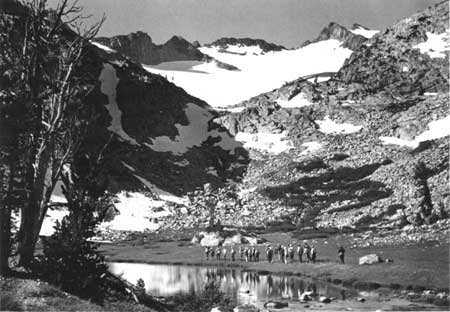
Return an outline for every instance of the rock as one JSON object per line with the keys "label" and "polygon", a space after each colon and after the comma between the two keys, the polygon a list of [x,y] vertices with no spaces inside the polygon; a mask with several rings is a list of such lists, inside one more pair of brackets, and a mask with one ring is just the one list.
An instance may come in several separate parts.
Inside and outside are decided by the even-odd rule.
{"label": "rock", "polygon": [[319,302],[324,303],[330,303],[331,301],[331,299],[325,296],[320,296],[319,298]]}
{"label": "rock", "polygon": [[223,243],[224,246],[230,246],[243,243],[242,242],[242,236],[241,234],[237,234],[231,237],[226,238]]}
{"label": "rock", "polygon": [[266,302],[264,305],[265,308],[277,309],[281,309],[287,307],[288,307],[288,303],[286,302],[268,301],[270,302]]}
{"label": "rock", "polygon": [[362,265],[366,264],[371,265],[369,264],[379,263],[381,262],[381,258],[378,255],[374,254],[370,254],[359,258],[359,264]]}
{"label": "rock", "polygon": [[204,233],[203,236],[200,241],[200,245],[203,246],[217,246],[221,245],[224,240],[224,238],[217,232],[211,232],[209,233]]}
{"label": "rock", "polygon": [[233,309],[225,307],[224,307],[218,306],[220,307],[216,307],[212,308],[210,312],[233,312]]}
{"label": "rock", "polygon": [[309,297],[306,293],[302,293],[299,298],[299,301],[304,302],[310,301],[311,300],[310,295]]}
{"label": "rock", "polygon": [[243,304],[245,305],[240,305],[234,308],[233,311],[236,312],[260,312],[260,308],[259,310],[256,306],[248,304]]}
{"label": "rock", "polygon": [[366,299],[362,297],[358,297],[356,300],[359,302],[365,302],[366,300]]}

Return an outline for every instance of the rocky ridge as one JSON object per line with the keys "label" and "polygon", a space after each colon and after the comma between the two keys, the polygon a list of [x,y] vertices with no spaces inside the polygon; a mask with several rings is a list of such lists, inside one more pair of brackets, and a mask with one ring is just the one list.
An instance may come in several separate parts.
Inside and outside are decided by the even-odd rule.
{"label": "rocky ridge", "polygon": [[280,45],[274,44],[275,43],[270,43],[262,39],[242,38],[238,38],[227,37],[218,39],[211,43],[205,46],[215,46],[225,50],[229,46],[259,46],[263,52],[267,52],[276,51],[286,50],[286,48]]}
{"label": "rocky ridge", "polygon": [[[341,41],[343,46],[352,50],[355,51],[367,41],[367,38],[361,35],[356,34],[349,30],[345,27],[339,24],[334,22],[330,22],[327,26],[322,29],[322,30],[316,38],[312,40],[308,40],[301,44],[301,47],[317,42],[325,40],[334,39]],[[354,24],[353,28],[357,27],[361,25]]]}
{"label": "rocky ridge", "polygon": [[194,45],[189,42],[181,36],[174,36],[165,43],[160,45],[155,44],[147,33],[141,31],[137,31],[126,35],[121,35],[110,37],[101,37],[95,38],[95,41],[112,49],[128,57],[133,61],[138,63],[150,65],[155,65],[166,62],[185,61],[195,61],[216,62],[219,67],[229,70],[239,70],[235,67],[215,60],[209,56],[202,53],[198,48],[200,47],[198,43]]}

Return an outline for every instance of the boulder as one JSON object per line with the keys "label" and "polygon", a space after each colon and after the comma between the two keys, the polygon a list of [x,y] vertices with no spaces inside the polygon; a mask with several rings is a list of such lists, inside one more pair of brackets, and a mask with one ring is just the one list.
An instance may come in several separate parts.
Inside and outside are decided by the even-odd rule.
{"label": "boulder", "polygon": [[219,306],[220,307],[216,307],[212,308],[210,312],[233,312],[233,309],[225,307]]}
{"label": "boulder", "polygon": [[369,264],[379,263],[381,262],[381,258],[376,254],[370,254],[359,258],[359,263],[360,265]]}
{"label": "boulder", "polygon": [[319,298],[319,302],[324,303],[330,303],[331,301],[331,299],[325,296],[320,296]]}
{"label": "boulder", "polygon": [[308,294],[304,293],[302,293],[299,298],[299,301],[304,302],[310,301],[311,299],[310,295],[309,297]]}
{"label": "boulder", "polygon": [[281,309],[287,307],[288,307],[288,303],[286,302],[268,301],[270,302],[266,302],[264,305],[265,308],[276,309]]}
{"label": "boulder", "polygon": [[243,243],[242,242],[242,235],[240,234],[236,234],[236,235],[226,238],[223,243],[224,246],[230,246]]}
{"label": "boulder", "polygon": [[203,246],[217,246],[222,244],[224,240],[224,238],[217,232],[211,232],[209,233],[204,233],[203,236],[200,241],[200,245]]}
{"label": "boulder", "polygon": [[261,310],[256,307],[256,306],[248,304],[243,304],[245,305],[240,305],[234,308],[233,312],[258,312]]}

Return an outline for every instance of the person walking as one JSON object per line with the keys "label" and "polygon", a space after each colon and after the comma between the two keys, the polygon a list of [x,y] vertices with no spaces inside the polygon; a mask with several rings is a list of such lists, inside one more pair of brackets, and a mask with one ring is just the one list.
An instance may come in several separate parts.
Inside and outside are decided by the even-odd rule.
{"label": "person walking", "polygon": [[269,263],[272,263],[273,259],[273,250],[271,246],[269,245],[266,251],[267,259]]}
{"label": "person walking", "polygon": [[310,246],[306,243],[305,242],[304,249],[304,253],[306,262],[309,263],[310,261]]}
{"label": "person walking", "polygon": [[302,262],[303,250],[303,246],[302,248],[301,244],[298,244],[297,250],[297,254],[299,262],[302,263],[303,261]]}
{"label": "person walking", "polygon": [[284,261],[284,250],[285,250],[283,245],[281,245],[279,251],[279,257],[281,262],[283,263]]}
{"label": "person walking", "polygon": [[345,248],[344,250],[343,246],[340,246],[339,250],[338,248],[338,253],[341,263],[343,264],[345,263],[344,259],[345,253]]}
{"label": "person walking", "polygon": [[205,248],[205,254],[206,260],[209,260],[210,248],[211,247],[207,246]]}
{"label": "person walking", "polygon": [[221,248],[218,246],[216,249],[216,259],[219,260],[220,260],[221,256]]}
{"label": "person walking", "polygon": [[259,260],[260,252],[258,248],[255,248],[255,261],[258,262],[259,262]]}
{"label": "person walking", "polygon": [[239,251],[240,261],[243,261],[244,251],[242,246],[239,246]]}
{"label": "person walking", "polygon": [[225,247],[224,246],[222,252],[223,256],[223,260],[227,260],[227,248]]}
{"label": "person walking", "polygon": [[315,245],[313,245],[310,251],[310,256],[312,263],[315,263],[316,259],[316,250],[314,246]]}
{"label": "person walking", "polygon": [[235,251],[234,247],[231,247],[230,256],[231,254],[231,261],[233,261],[234,263],[235,259]]}
{"label": "person walking", "polygon": [[283,257],[282,256],[282,245],[278,244],[275,250],[275,251],[278,255],[279,261],[281,262]]}
{"label": "person walking", "polygon": [[288,256],[289,258],[288,253],[288,246],[284,246],[284,263],[287,264],[288,262]]}
{"label": "person walking", "polygon": [[294,259],[294,249],[292,245],[293,244],[289,244],[288,250],[289,258],[289,262],[292,263]]}
{"label": "person walking", "polygon": [[248,262],[249,262],[249,248],[247,247],[246,246],[244,251],[245,261]]}

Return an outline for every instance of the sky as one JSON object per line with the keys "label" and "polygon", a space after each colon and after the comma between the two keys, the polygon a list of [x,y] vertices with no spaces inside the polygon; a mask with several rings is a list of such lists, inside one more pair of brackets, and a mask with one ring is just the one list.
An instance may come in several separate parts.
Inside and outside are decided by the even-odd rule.
{"label": "sky", "polygon": [[[289,48],[298,46],[307,39],[315,38],[323,27],[333,21],[349,28],[354,23],[358,23],[373,29],[383,30],[399,20],[443,0],[79,0],[79,5],[83,7],[85,14],[92,14],[94,19],[99,19],[104,12],[107,18],[98,36],[110,36],[122,34],[126,34],[140,30],[149,34],[154,42],[158,44],[165,42],[174,35],[180,35],[191,42],[197,40],[202,44],[211,42],[222,37],[244,37],[259,38],[271,42],[284,45]],[[51,0],[50,3],[54,3],[58,0]]]}

